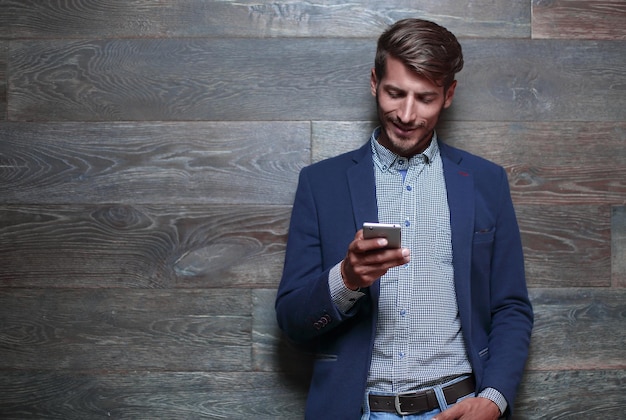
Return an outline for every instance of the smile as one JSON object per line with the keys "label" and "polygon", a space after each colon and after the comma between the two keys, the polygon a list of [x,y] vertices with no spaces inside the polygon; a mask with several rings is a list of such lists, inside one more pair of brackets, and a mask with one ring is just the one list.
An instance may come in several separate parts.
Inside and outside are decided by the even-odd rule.
{"label": "smile", "polygon": [[424,126],[423,124],[413,127],[406,127],[393,122],[393,125],[395,129],[398,134],[408,135],[420,128]]}

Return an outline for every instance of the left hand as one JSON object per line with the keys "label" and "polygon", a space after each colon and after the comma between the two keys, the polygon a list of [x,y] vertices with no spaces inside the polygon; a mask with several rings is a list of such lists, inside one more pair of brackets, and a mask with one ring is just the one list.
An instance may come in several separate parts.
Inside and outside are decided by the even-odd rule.
{"label": "left hand", "polygon": [[478,397],[473,397],[462,400],[451,407],[434,417],[433,420],[497,420],[500,416],[500,411],[497,405],[492,401],[486,398]]}

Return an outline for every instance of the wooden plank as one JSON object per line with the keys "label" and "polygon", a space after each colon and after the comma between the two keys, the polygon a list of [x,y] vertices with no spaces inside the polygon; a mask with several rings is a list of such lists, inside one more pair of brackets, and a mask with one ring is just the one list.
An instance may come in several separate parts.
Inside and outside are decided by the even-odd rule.
{"label": "wooden plank", "polygon": [[336,112],[337,108],[349,111],[369,98],[368,85],[369,69],[375,47],[373,41],[340,41],[331,39],[298,40],[288,39],[126,39],[95,41],[16,41],[11,44],[10,59],[14,69],[9,80],[10,110],[12,120],[51,120],[92,121],[141,120],[208,120],[217,121],[306,120],[317,119],[315,115]]}
{"label": "wooden plank", "polygon": [[[234,372],[228,374],[131,372],[122,375],[55,372],[7,372],[0,376],[0,411],[5,419],[25,419],[44,418],[48,419],[121,418],[212,418],[299,419],[303,417],[306,393],[290,388],[283,375],[270,373]],[[626,405],[621,392],[626,374],[624,370],[612,371],[562,371],[530,372],[526,374],[516,401],[515,420],[533,420],[539,418],[558,418],[577,419],[600,418],[610,420],[620,420]]]}
{"label": "wooden plank", "polygon": [[623,327],[626,316],[626,289],[588,288],[540,289],[536,288],[529,290],[535,315],[535,321],[531,341],[531,352],[527,368],[532,371],[545,370],[626,370],[626,331]]}
{"label": "wooden plank", "polygon": [[30,371],[20,372],[8,371],[0,374],[0,411],[3,419],[39,419],[78,420],[98,418],[137,419],[253,419],[273,420],[278,419],[302,419],[306,394],[289,387],[290,379],[281,374],[250,372],[209,373],[201,372],[143,372],[131,371],[123,373],[40,372]]}
{"label": "wooden plank", "polygon": [[612,285],[615,287],[626,287],[626,206],[616,206],[612,208],[611,229],[611,245],[612,255],[611,259],[612,263]]}
{"label": "wooden plank", "polygon": [[8,61],[8,42],[2,40],[2,29],[0,29],[0,121],[7,121],[7,87],[8,79],[7,75]]}
{"label": "wooden plank", "polygon": [[626,400],[623,395],[623,388],[626,383],[626,370],[589,371],[584,370],[532,372],[527,373],[520,388],[516,404],[516,411],[513,417],[516,420],[556,419],[580,420],[587,419],[622,420],[626,407]]}
{"label": "wooden plank", "polygon": [[608,287],[611,283],[611,247],[610,206],[589,206],[573,205],[556,206],[552,205],[540,206],[517,205],[516,209],[524,246],[527,281],[532,287]]}
{"label": "wooden plank", "polygon": [[[375,47],[373,39],[317,39],[137,39],[82,41],[50,41],[22,40],[11,43],[9,55],[12,71],[9,77],[9,116],[11,120],[40,121],[224,120],[229,121],[290,120],[374,120],[376,116],[368,85]],[[620,89],[626,72],[626,55],[622,54],[624,42],[588,42],[469,39],[463,41],[467,67],[460,73],[455,103],[446,118],[464,121],[622,121],[626,119],[626,100]]]}
{"label": "wooden plank", "polygon": [[292,204],[299,170],[310,162],[310,123],[268,122],[226,123],[222,122],[193,122],[177,123],[155,122],[148,123],[0,123],[0,203],[82,203],[86,202],[131,203],[162,202],[165,197],[169,203]]}
{"label": "wooden plank", "polygon": [[0,343],[0,370],[29,370],[116,371],[124,373],[136,369],[197,371],[248,371],[251,367],[251,296],[248,290],[180,290],[176,291],[112,289],[44,289],[0,288],[0,305],[2,316],[2,339]]}
{"label": "wooden plank", "polygon": [[545,1],[533,0],[532,5],[532,38],[573,39],[591,39],[626,40],[626,4],[621,0],[589,0],[585,1],[575,0],[559,0]]}
{"label": "wooden plank", "polygon": [[466,66],[459,75],[459,84],[449,117],[453,120],[496,121],[529,121],[542,122],[563,121],[567,122],[594,121],[624,121],[626,117],[626,102],[622,89],[626,73],[626,57],[623,53],[625,42],[524,40],[514,40],[488,41],[477,40],[463,43]]}
{"label": "wooden plank", "polygon": [[[626,149],[624,143],[626,136],[626,122],[530,122],[526,123],[494,122],[446,121],[437,128],[440,137],[447,143],[486,158],[503,166],[507,170],[514,200],[517,204],[530,205],[607,204],[622,203],[626,198]],[[312,161],[318,161],[359,147],[368,140],[376,123],[362,121],[350,122],[320,121],[312,124]]]}
{"label": "wooden plank", "polygon": [[[118,373],[84,372],[38,372],[28,371],[4,371],[0,377],[0,412],[11,418],[37,418],[76,418],[106,413],[120,417],[133,417],[140,410],[150,417],[168,417],[171,412],[187,412],[194,417],[210,416],[227,409],[254,389],[253,404],[240,404],[240,410],[253,410],[257,418],[300,418],[306,392],[306,376],[275,373],[232,372],[194,373],[122,372]],[[585,407],[584,413],[605,414],[610,418],[624,406],[619,393],[611,392],[624,384],[624,333],[621,327],[624,320],[624,295],[605,289],[550,290],[530,290],[536,317],[528,371],[525,376],[517,403],[517,418],[528,419],[541,417],[554,418],[567,412],[573,415]],[[15,317],[32,331],[36,324],[46,324],[39,329],[48,337],[67,337],[69,332],[52,326],[68,320],[60,302],[74,302],[71,306],[91,309],[76,322],[83,323],[100,311],[107,322],[106,328],[89,329],[89,335],[106,332],[110,325],[124,326],[125,331],[151,323],[146,320],[145,303],[149,304],[160,319],[171,317],[179,318],[182,312],[197,322],[197,314],[215,314],[240,307],[241,293],[229,295],[229,304],[224,304],[224,297],[193,291],[194,309],[182,304],[165,313],[164,296],[152,303],[154,296],[146,297],[144,292],[132,298],[113,297],[110,291],[99,291],[97,295],[76,295],[76,291],[38,291],[20,290],[21,299],[3,299],[1,308],[9,313],[16,312]],[[258,307],[254,309],[255,315],[273,299],[274,291],[255,291]],[[182,337],[171,340],[188,342],[201,328],[179,327]],[[18,316],[24,312],[4,303],[11,303],[17,307],[39,308],[25,319]],[[599,355],[597,344],[600,340],[607,345]],[[59,298],[58,293],[72,293],[73,297]],[[211,340],[200,340],[211,350]],[[169,336],[173,328],[163,328]],[[98,396],[98,401],[90,401],[91,396]],[[562,403],[548,404],[544,401],[558,401]]]}
{"label": "wooden plank", "polygon": [[383,3],[372,0],[359,0],[348,2],[311,2],[295,0],[287,2],[270,3],[253,0],[230,1],[210,0],[189,0],[183,3],[174,0],[125,2],[106,0],[94,3],[82,0],[69,3],[59,0],[42,1],[32,0],[4,0],[0,21],[0,27],[13,38],[79,38],[178,37],[279,37],[376,37],[390,23],[402,18],[418,16],[439,22],[460,36],[481,37],[509,37],[518,38],[530,36],[530,8],[526,0],[500,0],[496,1],[472,0],[461,2],[450,0],[430,0],[415,2],[405,0]]}
{"label": "wooden plank", "polygon": [[532,122],[526,123],[452,122],[444,125],[440,131],[443,138],[450,144],[480,155],[506,167],[515,203],[534,205],[559,204],[612,204],[626,199],[626,150],[623,145],[626,138],[626,122]]}
{"label": "wooden plank", "polygon": [[253,310],[253,362],[255,371],[278,372],[284,372],[295,376],[298,380],[291,385],[298,391],[306,392],[311,378],[313,359],[313,354],[288,340],[278,327],[274,305],[276,294],[276,289],[256,289],[252,291],[254,309]]}
{"label": "wooden plank", "polygon": [[0,287],[98,288],[103,287],[146,288],[224,288],[275,287],[280,279],[290,211],[290,206],[168,206],[94,205],[54,205],[46,206],[10,205],[0,206],[0,253],[2,260],[0,267]]}

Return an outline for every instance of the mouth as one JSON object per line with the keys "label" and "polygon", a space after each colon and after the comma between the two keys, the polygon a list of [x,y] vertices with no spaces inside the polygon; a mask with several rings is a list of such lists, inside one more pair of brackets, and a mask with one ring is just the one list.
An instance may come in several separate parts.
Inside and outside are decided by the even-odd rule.
{"label": "mouth", "polygon": [[412,133],[421,128],[424,127],[424,124],[419,124],[415,126],[405,126],[396,122],[392,122],[393,127],[397,134],[403,137],[407,137],[411,135]]}

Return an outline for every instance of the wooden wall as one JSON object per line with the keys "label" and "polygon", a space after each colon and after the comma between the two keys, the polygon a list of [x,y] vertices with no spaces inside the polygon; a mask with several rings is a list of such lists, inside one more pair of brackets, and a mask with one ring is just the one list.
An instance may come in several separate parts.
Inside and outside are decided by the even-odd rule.
{"label": "wooden wall", "polygon": [[536,314],[530,361],[517,403],[517,419],[621,419],[626,409],[626,49],[626,1],[515,0],[331,1],[109,0],[0,0],[0,419],[170,418],[302,419],[307,383],[307,359],[289,347],[275,326],[273,302],[281,271],[290,209],[299,170],[307,164],[358,146],[367,139],[375,114],[368,84],[377,35],[390,23],[402,17],[421,16],[442,23],[459,36],[467,58],[454,103],[439,131],[450,142],[506,166],[523,234],[529,285]]}

